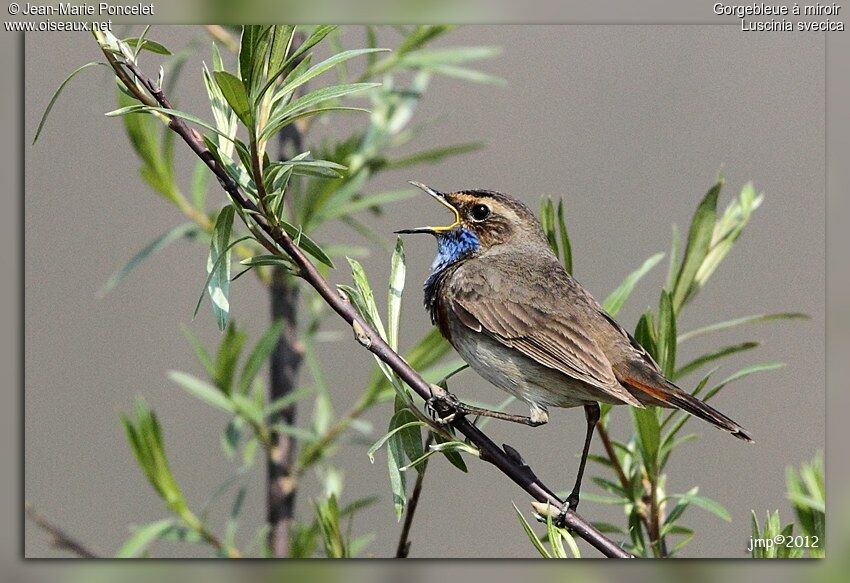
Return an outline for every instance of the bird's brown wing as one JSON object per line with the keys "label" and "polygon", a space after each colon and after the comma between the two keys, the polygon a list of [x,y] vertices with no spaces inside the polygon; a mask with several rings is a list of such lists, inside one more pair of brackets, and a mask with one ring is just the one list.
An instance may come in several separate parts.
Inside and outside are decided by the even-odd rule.
{"label": "bird's brown wing", "polygon": [[[618,401],[639,407],[643,405],[617,381],[611,364],[594,337],[595,321],[586,321],[592,311],[572,303],[569,290],[562,287],[553,295],[550,285],[547,293],[538,293],[522,273],[502,274],[496,265],[494,269],[478,269],[472,273],[461,271],[452,279],[447,299],[449,307],[463,324],[470,329],[487,335],[543,365],[594,387]],[[572,280],[569,285],[579,285]]]}

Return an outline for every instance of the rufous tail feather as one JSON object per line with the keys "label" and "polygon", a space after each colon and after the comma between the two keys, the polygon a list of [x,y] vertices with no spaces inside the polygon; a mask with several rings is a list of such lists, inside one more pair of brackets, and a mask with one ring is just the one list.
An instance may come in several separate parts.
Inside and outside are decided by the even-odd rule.
{"label": "rufous tail feather", "polygon": [[[658,385],[651,385],[646,382],[632,378],[625,378],[621,382],[629,387],[666,406],[680,409],[713,425],[730,433],[734,436],[750,443],[754,442],[750,435],[739,425],[731,419],[692,395],[682,390],[669,381],[659,376]],[[636,397],[640,398],[639,393]]]}

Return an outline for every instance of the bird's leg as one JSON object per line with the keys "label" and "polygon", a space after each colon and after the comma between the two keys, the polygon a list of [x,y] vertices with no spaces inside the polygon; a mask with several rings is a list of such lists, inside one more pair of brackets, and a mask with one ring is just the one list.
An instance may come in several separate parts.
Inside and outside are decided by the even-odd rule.
{"label": "bird's leg", "polygon": [[600,408],[597,402],[584,406],[587,424],[586,435],[576,481],[572,491],[566,500],[567,504],[561,511],[556,521],[559,525],[563,525],[566,514],[570,510],[574,511],[577,507],[579,502],[581,483],[594,430],[600,418]]}
{"label": "bird's leg", "polygon": [[530,416],[516,415],[469,405],[460,401],[455,395],[436,385],[431,385],[431,396],[426,403],[427,409],[432,412],[432,416],[438,423],[445,424],[451,423],[457,415],[469,415],[484,416],[534,427],[545,424],[548,420],[548,415],[544,409],[533,408]]}

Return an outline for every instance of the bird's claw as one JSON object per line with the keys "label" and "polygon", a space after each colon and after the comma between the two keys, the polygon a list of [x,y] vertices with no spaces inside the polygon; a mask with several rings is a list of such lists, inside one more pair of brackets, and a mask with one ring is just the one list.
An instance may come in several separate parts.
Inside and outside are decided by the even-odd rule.
{"label": "bird's claw", "polygon": [[579,493],[573,492],[567,497],[565,505],[561,509],[557,516],[553,520],[553,524],[559,528],[567,529],[570,534],[572,534],[572,529],[567,524],[567,514],[570,512],[575,512],[579,502]]}
{"label": "bird's claw", "polygon": [[434,421],[441,425],[447,425],[453,422],[459,414],[463,416],[464,412],[463,404],[455,395],[436,385],[431,385],[431,396],[426,402],[426,409]]}

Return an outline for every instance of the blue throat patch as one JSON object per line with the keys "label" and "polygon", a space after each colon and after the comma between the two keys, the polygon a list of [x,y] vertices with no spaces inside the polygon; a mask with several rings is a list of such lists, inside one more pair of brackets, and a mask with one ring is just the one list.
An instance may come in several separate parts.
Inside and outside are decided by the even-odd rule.
{"label": "blue throat patch", "polygon": [[432,272],[426,280],[424,287],[425,296],[424,303],[430,314],[432,323],[437,323],[437,296],[439,292],[440,282],[446,268],[463,259],[480,248],[480,241],[474,232],[460,227],[449,232],[437,235],[437,254],[432,265]]}
{"label": "blue throat patch", "polygon": [[432,265],[432,274],[439,273],[447,267],[479,249],[480,243],[476,234],[468,229],[459,228],[437,236],[437,254]]}

